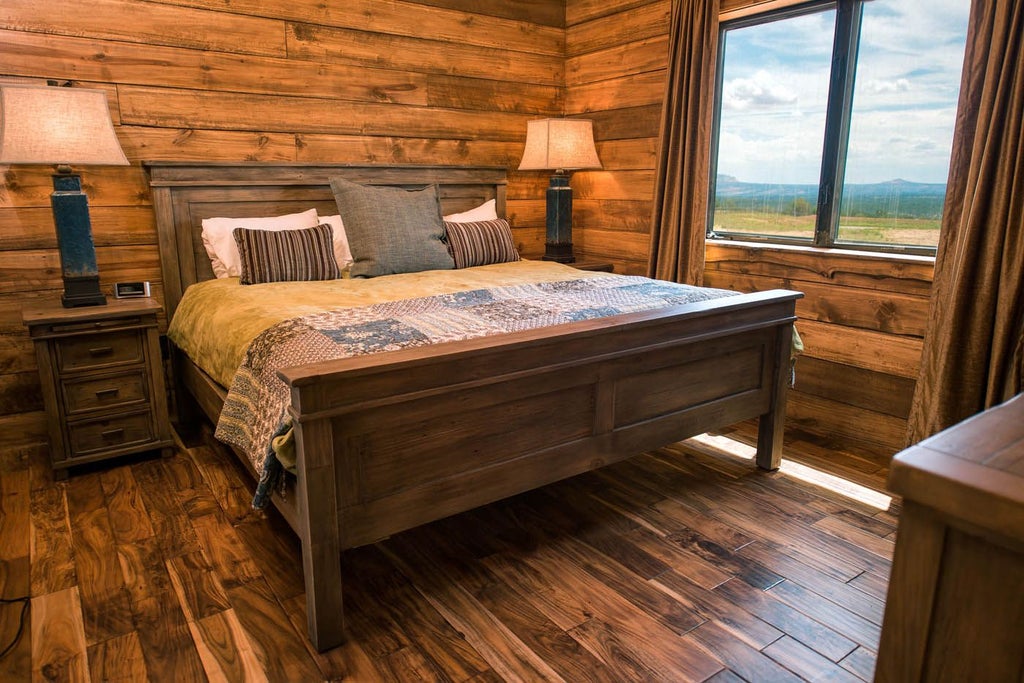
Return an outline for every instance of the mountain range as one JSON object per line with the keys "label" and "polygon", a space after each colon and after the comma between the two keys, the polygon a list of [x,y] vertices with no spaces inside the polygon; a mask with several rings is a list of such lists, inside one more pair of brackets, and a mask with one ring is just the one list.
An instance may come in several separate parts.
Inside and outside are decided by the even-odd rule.
{"label": "mountain range", "polygon": [[[927,218],[941,218],[946,189],[945,183],[921,183],[899,179],[895,179],[878,183],[846,184],[843,191],[843,215],[884,216],[898,215],[904,217]],[[780,184],[743,182],[732,176],[719,174],[716,179],[716,205],[725,209],[790,213],[796,205],[807,205],[811,211],[818,200],[818,184]]]}

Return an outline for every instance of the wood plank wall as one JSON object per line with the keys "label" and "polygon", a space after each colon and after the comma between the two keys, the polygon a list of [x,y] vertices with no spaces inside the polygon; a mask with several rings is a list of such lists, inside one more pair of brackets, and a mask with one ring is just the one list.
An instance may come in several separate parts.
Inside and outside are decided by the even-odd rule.
{"label": "wood plank wall", "polygon": [[[128,280],[150,280],[159,299],[162,295],[153,211],[141,160],[260,160],[499,165],[515,167],[521,154],[527,119],[561,114],[564,104],[565,0],[355,0],[333,3],[307,0],[94,0],[85,6],[67,1],[4,0],[0,15],[0,80],[44,83],[47,78],[106,90],[120,141],[132,166],[81,169],[90,204],[102,285]],[[44,440],[41,397],[33,348],[21,324],[22,305],[58,297],[62,284],[49,203],[50,167],[4,167],[0,193],[0,429],[5,439]],[[521,250],[530,257],[543,253],[544,173],[511,174],[507,204]]]}
{"label": "wood plank wall", "polygon": [[[930,258],[893,258],[806,249],[775,249],[730,243],[708,246],[706,285],[745,291],[782,287],[801,290],[806,296],[797,309],[806,352],[797,365],[796,385],[786,411],[791,424],[833,440],[838,447],[859,448],[883,461],[902,447],[907,416],[918,368],[932,275]],[[592,117],[603,170],[574,173],[576,242],[589,259],[615,261],[618,272],[645,273],[649,241],[656,147],[666,68],[670,0],[569,0],[566,10],[566,114]],[[721,10],[733,15],[782,6],[788,0],[722,0]]]}

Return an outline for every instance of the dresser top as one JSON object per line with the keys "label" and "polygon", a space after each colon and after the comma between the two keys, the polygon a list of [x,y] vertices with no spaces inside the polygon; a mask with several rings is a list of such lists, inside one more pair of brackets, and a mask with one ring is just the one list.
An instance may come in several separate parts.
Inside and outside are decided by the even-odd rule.
{"label": "dresser top", "polygon": [[893,459],[888,488],[904,497],[990,530],[1024,540],[1024,393],[1006,402],[970,418],[903,451]]}

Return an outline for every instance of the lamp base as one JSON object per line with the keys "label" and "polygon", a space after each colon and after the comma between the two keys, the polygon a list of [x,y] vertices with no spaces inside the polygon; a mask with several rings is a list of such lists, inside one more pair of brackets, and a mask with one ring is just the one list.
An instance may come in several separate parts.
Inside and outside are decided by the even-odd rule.
{"label": "lamp base", "polygon": [[574,263],[576,260],[573,253],[573,247],[572,243],[548,243],[545,245],[546,251],[541,260],[560,262],[558,263]]}
{"label": "lamp base", "polygon": [[70,277],[64,277],[64,291],[61,298],[62,305],[67,308],[87,306],[106,305],[107,299],[100,289],[98,276],[96,277],[82,277],[78,278]]}
{"label": "lamp base", "polygon": [[563,173],[556,173],[550,177],[550,182],[546,194],[546,248],[543,260],[570,263],[574,262],[572,238],[572,190],[569,184],[569,177]]}
{"label": "lamp base", "polygon": [[71,173],[69,167],[58,167],[58,173],[53,176],[54,193],[50,194],[64,285],[62,300],[63,307],[106,305],[107,301],[100,289],[97,264],[86,195],[82,192],[80,176]]}

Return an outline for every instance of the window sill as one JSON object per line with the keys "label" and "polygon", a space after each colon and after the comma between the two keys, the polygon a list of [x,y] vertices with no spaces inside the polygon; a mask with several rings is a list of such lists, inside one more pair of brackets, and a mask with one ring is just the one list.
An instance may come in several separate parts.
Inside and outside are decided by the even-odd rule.
{"label": "window sill", "polygon": [[888,252],[871,251],[843,248],[825,248],[801,245],[782,244],[758,241],[746,241],[731,239],[722,239],[708,238],[705,243],[710,246],[729,248],[738,248],[746,250],[768,253],[778,253],[801,254],[809,256],[836,258],[849,258],[868,261],[882,261],[896,263],[921,264],[934,265],[935,260],[934,256]]}

